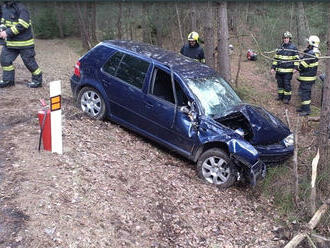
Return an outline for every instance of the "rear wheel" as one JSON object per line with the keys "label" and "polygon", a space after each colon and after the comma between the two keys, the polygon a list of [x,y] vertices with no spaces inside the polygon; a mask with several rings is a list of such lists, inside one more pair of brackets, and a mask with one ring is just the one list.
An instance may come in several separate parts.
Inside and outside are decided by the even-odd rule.
{"label": "rear wheel", "polygon": [[105,103],[100,93],[95,89],[90,87],[86,87],[82,89],[81,89],[78,95],[78,102],[79,106],[85,114],[86,113],[90,118],[101,120],[105,118],[106,112],[106,108]]}
{"label": "rear wheel", "polygon": [[197,165],[197,172],[198,176],[208,183],[212,183],[221,188],[226,188],[231,186],[235,183],[236,179],[235,171],[236,171],[234,166],[231,162],[227,154],[221,149],[215,148],[208,150],[202,154],[198,160]]}

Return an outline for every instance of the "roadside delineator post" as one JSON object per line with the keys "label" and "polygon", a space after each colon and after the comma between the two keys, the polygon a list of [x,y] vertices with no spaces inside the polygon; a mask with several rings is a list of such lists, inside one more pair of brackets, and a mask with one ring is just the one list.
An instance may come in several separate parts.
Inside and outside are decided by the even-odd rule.
{"label": "roadside delineator post", "polygon": [[61,81],[52,81],[54,82],[50,82],[50,107],[51,139],[51,151],[57,153],[62,154],[62,123],[61,102]]}

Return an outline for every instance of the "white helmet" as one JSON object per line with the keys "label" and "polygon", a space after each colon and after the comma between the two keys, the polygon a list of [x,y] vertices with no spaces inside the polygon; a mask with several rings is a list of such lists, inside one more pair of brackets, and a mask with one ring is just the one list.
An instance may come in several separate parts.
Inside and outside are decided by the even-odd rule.
{"label": "white helmet", "polygon": [[314,35],[311,35],[307,40],[309,44],[310,45],[317,48],[319,47],[320,40],[318,36]]}

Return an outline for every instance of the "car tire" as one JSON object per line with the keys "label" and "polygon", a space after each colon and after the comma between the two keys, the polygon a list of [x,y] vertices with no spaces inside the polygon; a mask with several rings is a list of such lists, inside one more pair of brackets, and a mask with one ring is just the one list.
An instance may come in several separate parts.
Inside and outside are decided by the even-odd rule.
{"label": "car tire", "polygon": [[89,87],[85,87],[80,90],[80,91],[77,98],[77,102],[81,110],[91,118],[94,119],[101,120],[105,119],[106,112],[106,108],[104,100],[102,96],[99,92],[99,91],[93,88]]}
{"label": "car tire", "polygon": [[197,162],[197,174],[202,180],[206,182],[211,183],[220,188],[226,188],[231,186],[235,183],[236,179],[236,171],[235,166],[231,163],[229,158],[227,154],[222,150],[217,148],[213,148],[206,151],[201,155]]}

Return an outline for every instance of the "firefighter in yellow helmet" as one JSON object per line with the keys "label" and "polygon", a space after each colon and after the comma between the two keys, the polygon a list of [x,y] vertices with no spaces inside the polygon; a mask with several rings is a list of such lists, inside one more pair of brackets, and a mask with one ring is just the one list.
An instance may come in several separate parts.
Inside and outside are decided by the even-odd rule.
{"label": "firefighter in yellow helmet", "polygon": [[287,30],[282,37],[282,43],[279,49],[277,49],[274,56],[274,60],[272,64],[271,71],[272,73],[276,72],[275,77],[277,81],[278,91],[278,96],[276,100],[281,101],[288,105],[291,98],[292,91],[291,85],[291,81],[294,69],[296,69],[298,65],[299,58],[298,53],[296,46],[292,44],[291,40],[293,35]]}
{"label": "firefighter in yellow helmet", "polygon": [[300,74],[298,80],[300,83],[298,92],[301,99],[301,104],[299,108],[297,108],[297,113],[298,111],[300,116],[305,116],[311,113],[310,107],[311,101],[311,92],[313,84],[315,83],[318,65],[318,57],[320,56],[320,52],[318,48],[319,46],[320,40],[318,36],[312,35],[307,40],[308,45],[306,50],[304,50],[304,54],[300,61],[298,69]]}
{"label": "firefighter in yellow helmet", "polygon": [[193,31],[194,32],[189,33],[188,38],[188,44],[186,44],[181,48],[180,53],[183,54],[183,55],[196,60],[200,62],[205,63],[205,59],[204,52],[203,48],[199,45],[200,38],[199,40],[199,35],[197,32]]}

